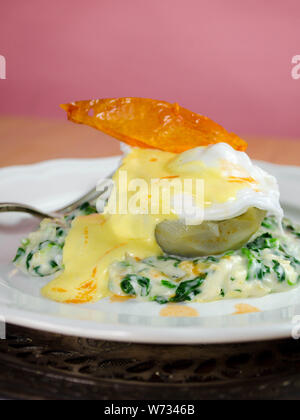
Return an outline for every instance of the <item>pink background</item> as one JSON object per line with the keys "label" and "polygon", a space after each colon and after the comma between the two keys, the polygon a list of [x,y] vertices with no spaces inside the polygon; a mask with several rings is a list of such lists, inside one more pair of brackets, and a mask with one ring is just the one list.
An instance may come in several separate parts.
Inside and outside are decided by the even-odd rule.
{"label": "pink background", "polygon": [[0,17],[0,54],[5,56],[7,61],[7,80],[0,80],[0,113],[7,115],[33,115],[65,118],[57,104],[73,100],[99,97],[138,96],[175,101],[192,110],[209,116],[236,133],[291,137],[300,137],[300,81],[291,79],[292,57],[300,53],[300,0],[294,0],[165,0],[13,0],[2,2]]}

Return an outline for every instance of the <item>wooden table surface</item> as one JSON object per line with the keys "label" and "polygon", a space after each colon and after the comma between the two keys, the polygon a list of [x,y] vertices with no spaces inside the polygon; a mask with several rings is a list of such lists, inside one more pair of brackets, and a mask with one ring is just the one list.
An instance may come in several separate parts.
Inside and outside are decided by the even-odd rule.
{"label": "wooden table surface", "polygon": [[[0,144],[1,148],[0,157],[0,167],[23,164],[28,164],[50,159],[63,158],[93,158],[102,157],[120,154],[119,142],[94,129],[66,121],[13,117],[0,117]],[[249,145],[248,154],[253,158],[283,164],[300,165],[300,140],[253,138],[242,136],[248,141]]]}

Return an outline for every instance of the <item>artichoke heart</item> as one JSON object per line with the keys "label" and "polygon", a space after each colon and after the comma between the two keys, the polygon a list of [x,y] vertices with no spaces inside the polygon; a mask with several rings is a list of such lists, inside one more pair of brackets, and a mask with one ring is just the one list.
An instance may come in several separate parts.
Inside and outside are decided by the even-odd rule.
{"label": "artichoke heart", "polygon": [[256,233],[260,226],[266,215],[265,211],[255,208],[250,208],[246,213],[234,218],[222,221],[205,221],[201,224],[196,226],[187,226],[183,221],[164,221],[157,225],[155,233],[157,243],[166,254],[189,258],[222,254],[230,250],[235,250],[240,248]]}

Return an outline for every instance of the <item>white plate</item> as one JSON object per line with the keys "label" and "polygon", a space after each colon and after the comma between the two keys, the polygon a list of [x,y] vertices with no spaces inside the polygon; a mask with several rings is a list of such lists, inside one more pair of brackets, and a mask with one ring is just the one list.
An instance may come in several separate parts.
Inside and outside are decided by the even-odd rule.
{"label": "white plate", "polygon": [[[38,222],[29,216],[17,214],[1,214],[0,219],[0,313],[7,322],[47,331],[99,339],[152,343],[218,343],[239,342],[289,337],[292,333],[294,316],[300,315],[300,288],[286,293],[276,294],[257,299],[247,299],[188,305],[197,309],[200,317],[190,318],[165,318],[160,316],[161,306],[155,303],[140,303],[132,301],[120,303],[112,303],[106,299],[94,304],[81,306],[60,304],[46,300],[40,294],[40,289],[46,281],[34,278],[29,278],[16,272],[11,262],[21,239],[37,226]],[[94,185],[98,179],[110,173],[118,165],[119,157],[93,160],[57,160],[29,166],[0,169],[0,201],[16,201],[38,206],[44,210],[51,210],[66,204]],[[299,193],[300,175],[300,168],[258,163],[279,179],[282,195],[282,202],[287,215],[300,222],[300,197]],[[247,303],[260,309],[261,313],[233,315],[237,303]]]}

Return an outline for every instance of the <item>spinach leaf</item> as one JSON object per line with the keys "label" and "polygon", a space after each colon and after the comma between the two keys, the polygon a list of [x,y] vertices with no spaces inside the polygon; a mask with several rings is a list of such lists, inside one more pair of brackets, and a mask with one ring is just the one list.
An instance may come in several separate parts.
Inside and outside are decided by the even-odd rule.
{"label": "spinach leaf", "polygon": [[135,289],[134,288],[131,283],[131,276],[127,276],[121,281],[120,286],[121,288],[124,293],[130,295],[136,295]]}
{"label": "spinach leaf", "polygon": [[278,223],[276,221],[275,217],[271,216],[265,218],[262,223],[262,227],[263,227],[270,230],[274,230],[278,227]]}
{"label": "spinach leaf", "polygon": [[207,274],[205,273],[192,280],[184,281],[180,283],[176,290],[175,296],[170,299],[170,302],[177,302],[190,301],[196,296],[202,292],[199,289],[202,285],[207,276]]}
{"label": "spinach leaf", "polygon": [[231,250],[229,251],[227,251],[224,255],[224,257],[231,256],[235,254],[235,251]]}
{"label": "spinach leaf", "polygon": [[89,215],[97,213],[97,209],[95,207],[91,206],[89,202],[87,202],[83,204],[79,207],[79,210],[85,215]]}
{"label": "spinach leaf", "polygon": [[30,268],[30,263],[32,259],[34,254],[32,253],[34,252],[30,252],[27,257],[26,262],[26,266],[28,271]]}
{"label": "spinach leaf", "polygon": [[291,221],[287,219],[284,219],[283,224],[283,228],[290,233],[291,233],[297,237],[298,238],[300,238],[300,235],[299,228],[297,228],[293,225]]}
{"label": "spinach leaf", "polygon": [[162,280],[161,283],[162,285],[170,289],[173,289],[177,287],[177,286],[169,281],[165,280]]}
{"label": "spinach leaf", "polygon": [[270,274],[271,271],[269,267],[265,265],[259,260],[257,260],[258,265],[257,270],[257,278],[262,281],[266,274]]}
{"label": "spinach leaf", "polygon": [[56,230],[56,235],[57,237],[61,237],[65,234],[65,230],[63,228],[59,227],[57,227]]}
{"label": "spinach leaf", "polygon": [[286,255],[286,258],[289,260],[292,267],[297,270],[298,268],[299,270],[300,261],[296,258],[292,256]]}
{"label": "spinach leaf", "polygon": [[267,232],[258,237],[253,241],[247,244],[247,248],[254,251],[258,252],[264,249],[269,248],[274,248],[278,247],[279,243],[279,241],[277,238],[273,238],[271,234]]}
{"label": "spinach leaf", "polygon": [[156,296],[150,300],[154,301],[157,302],[157,303],[162,305],[168,303],[168,299],[161,296]]}
{"label": "spinach leaf", "polygon": [[138,276],[137,282],[141,288],[141,296],[143,296],[144,297],[149,295],[150,291],[150,279],[145,277]]}
{"label": "spinach leaf", "polygon": [[273,261],[273,268],[277,276],[279,282],[281,283],[285,281],[286,279],[286,274],[284,269],[280,263],[278,261],[274,260]]}
{"label": "spinach leaf", "polygon": [[47,248],[51,249],[52,248],[56,246],[60,246],[57,243],[49,240],[47,240],[45,241],[40,243],[39,246],[39,250],[41,250]]}
{"label": "spinach leaf", "polygon": [[53,260],[51,261],[49,262],[51,263],[49,263],[52,268],[57,268],[58,266],[58,264]]}
{"label": "spinach leaf", "polygon": [[[120,286],[123,292],[129,295],[136,295],[137,293],[135,286],[137,285],[140,286],[140,295],[144,297],[144,296],[148,296],[150,292],[150,281],[148,278],[134,274],[129,274],[121,281]],[[131,283],[136,283],[136,285],[135,285]]]}
{"label": "spinach leaf", "polygon": [[26,251],[25,250],[25,249],[20,247],[17,251],[17,253],[13,261],[14,262],[18,261],[20,258],[24,256]]}
{"label": "spinach leaf", "polygon": [[165,256],[159,256],[158,255],[157,260],[161,261],[165,261],[165,262],[169,261],[173,261],[174,262],[174,266],[176,267],[180,266],[179,265],[182,261],[182,260],[177,258],[164,255]]}
{"label": "spinach leaf", "polygon": [[288,285],[291,286],[296,286],[300,281],[300,276],[299,274],[296,280],[297,281],[292,281],[292,280],[288,278],[287,281]]}
{"label": "spinach leaf", "polygon": [[196,265],[199,263],[217,262],[221,261],[219,260],[221,259],[213,256],[207,256],[209,257],[201,258],[197,259],[193,261],[193,264]]}
{"label": "spinach leaf", "polygon": [[131,265],[131,263],[127,261],[121,261],[120,264],[121,267],[126,268],[130,267]]}
{"label": "spinach leaf", "polygon": [[241,253],[242,251],[242,255],[243,255],[247,258],[248,262],[247,269],[247,276],[246,280],[249,280],[251,276],[250,275],[251,268],[253,267],[255,258],[254,256],[248,248],[242,248]]}
{"label": "spinach leaf", "polygon": [[76,215],[72,214],[64,216],[65,221],[68,222],[69,222],[69,223],[71,227],[71,223],[76,217]]}
{"label": "spinach leaf", "polygon": [[218,262],[219,260],[219,259],[213,256],[209,256],[205,258],[204,262]]}
{"label": "spinach leaf", "polygon": [[54,270],[47,272],[49,273],[42,274],[40,270],[41,270],[42,267],[40,265],[33,268],[33,271],[40,277],[46,277],[50,276],[54,274],[60,269],[58,265],[55,261],[51,261],[49,264],[53,269]]}
{"label": "spinach leaf", "polygon": [[242,248],[242,254],[247,258],[248,262],[247,272],[247,276],[246,281],[250,280],[252,278],[257,278],[261,281],[263,279],[265,275],[270,273],[270,269],[268,266],[264,265],[262,261],[258,258],[247,248]]}
{"label": "spinach leaf", "polygon": [[36,266],[38,267],[34,267],[33,270],[39,277],[45,277],[45,275],[41,274],[39,270],[40,270],[41,266]]}

